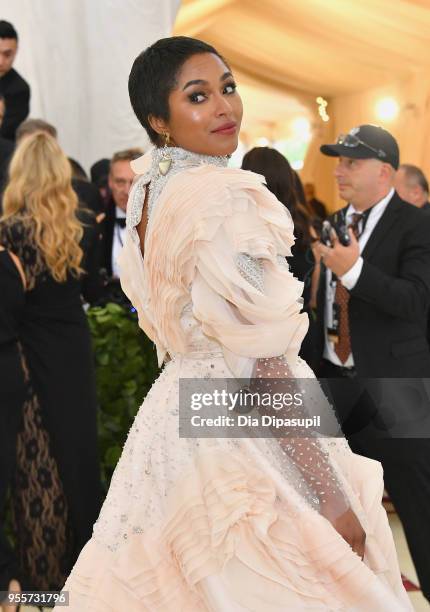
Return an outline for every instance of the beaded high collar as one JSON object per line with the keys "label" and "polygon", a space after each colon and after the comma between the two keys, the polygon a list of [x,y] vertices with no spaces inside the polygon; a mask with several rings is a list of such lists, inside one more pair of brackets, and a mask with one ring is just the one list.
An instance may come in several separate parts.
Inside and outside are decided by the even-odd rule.
{"label": "beaded high collar", "polygon": [[[212,165],[220,167],[227,167],[230,156],[213,156],[196,153],[179,147],[165,147],[161,148],[154,148],[151,152],[151,156],[152,160],[150,168],[145,178],[149,184],[148,215],[150,216],[157,199],[160,195],[163,188],[170,178],[182,170],[195,167],[202,165]],[[167,159],[171,160],[167,171],[164,175],[160,168],[160,163]]]}
{"label": "beaded high collar", "polygon": [[[134,172],[140,176],[133,188],[130,200],[127,206],[127,224],[130,229],[135,240],[139,240],[135,228],[141,219],[146,189],[148,185],[148,218],[149,220],[163,189],[171,177],[183,170],[204,165],[214,165],[218,167],[227,167],[229,156],[209,156],[196,153],[177,147],[169,147],[167,148],[153,148],[144,155],[131,163]],[[161,174],[159,163],[168,155],[171,160],[167,173]]]}
{"label": "beaded high collar", "polygon": [[152,151],[152,165],[151,169],[155,174],[159,171],[158,166],[160,162],[167,157],[171,159],[171,166],[168,172],[175,169],[193,167],[204,164],[223,167],[227,166],[229,160],[229,156],[213,156],[196,153],[179,147],[164,147],[162,148],[154,148]]}

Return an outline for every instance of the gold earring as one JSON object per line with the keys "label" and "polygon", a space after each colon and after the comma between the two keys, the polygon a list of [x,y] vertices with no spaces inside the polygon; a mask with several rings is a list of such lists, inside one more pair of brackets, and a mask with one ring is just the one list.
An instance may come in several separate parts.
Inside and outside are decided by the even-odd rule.
{"label": "gold earring", "polygon": [[158,165],[160,173],[163,176],[167,174],[170,168],[172,161],[171,157],[168,150],[168,146],[170,143],[170,136],[169,131],[163,134],[165,140],[164,145],[162,151],[162,157]]}

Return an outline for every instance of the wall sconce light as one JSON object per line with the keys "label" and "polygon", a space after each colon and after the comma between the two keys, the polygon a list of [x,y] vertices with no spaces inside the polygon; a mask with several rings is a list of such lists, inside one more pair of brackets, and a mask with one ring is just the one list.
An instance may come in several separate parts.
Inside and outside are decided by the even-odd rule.
{"label": "wall sconce light", "polygon": [[390,121],[394,120],[397,116],[400,110],[398,102],[392,97],[384,97],[377,102],[375,109],[377,118],[382,121]]}
{"label": "wall sconce light", "polygon": [[318,105],[318,112],[322,120],[322,121],[327,122],[329,121],[329,115],[327,114],[327,110],[328,102],[323,97],[319,96],[315,99]]}

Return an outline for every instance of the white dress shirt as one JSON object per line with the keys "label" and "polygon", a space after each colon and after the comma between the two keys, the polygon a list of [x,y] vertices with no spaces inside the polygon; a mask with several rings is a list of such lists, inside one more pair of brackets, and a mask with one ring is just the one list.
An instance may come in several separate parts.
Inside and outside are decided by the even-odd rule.
{"label": "white dress shirt", "polygon": [[[115,222],[113,231],[112,254],[112,277],[119,277],[120,270],[118,264],[118,258],[119,254],[122,249],[126,233],[126,228],[122,228],[117,224]],[[115,214],[115,218],[126,218],[126,212],[117,206],[116,205]]]}
{"label": "white dress shirt", "polygon": [[[333,280],[331,270],[326,269],[326,289],[325,320],[324,324],[325,330],[325,344],[323,357],[338,366],[349,367],[354,367],[352,352],[348,357],[346,362],[342,364],[334,349],[334,343],[328,339],[327,328],[332,316],[334,300],[335,296],[336,284]],[[361,233],[358,240],[360,253],[362,253],[375,227],[382,216],[386,208],[394,193],[393,187],[388,194],[379,202],[372,207],[364,227],[364,231],[362,231],[362,221],[359,222],[358,228]],[[341,282],[349,291],[355,286],[360,276],[363,265],[363,258],[360,256],[355,263],[340,279]],[[353,219],[352,214],[362,212],[357,210],[350,204],[347,209],[346,214],[346,225],[349,226]]]}

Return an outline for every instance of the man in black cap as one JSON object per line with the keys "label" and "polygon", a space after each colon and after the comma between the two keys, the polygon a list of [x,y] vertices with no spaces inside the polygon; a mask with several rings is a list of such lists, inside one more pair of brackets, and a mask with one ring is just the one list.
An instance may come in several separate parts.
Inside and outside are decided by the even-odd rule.
{"label": "man in black cap", "polygon": [[399,149],[396,141],[388,131],[372,125],[362,125],[339,137],[335,144],[321,146],[322,154],[339,157],[335,173],[340,195],[349,204],[331,218],[333,228],[318,247],[323,263],[319,297],[322,365],[318,376],[328,379],[328,388],[344,432],[353,450],[382,462],[386,487],[402,522],[424,595],[430,600],[430,404],[426,380],[430,375],[430,352],[426,337],[427,317],[430,301],[430,216],[401,200],[393,188],[395,173],[399,164]]}
{"label": "man in black cap", "polygon": [[6,104],[6,112],[0,132],[1,137],[14,141],[16,129],[25,120],[29,113],[30,89],[28,84],[13,67],[14,62],[18,47],[18,35],[13,25],[6,21],[0,19],[0,93],[4,96]]}

